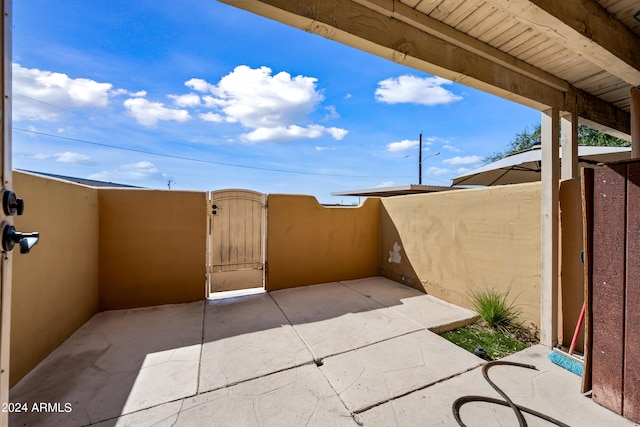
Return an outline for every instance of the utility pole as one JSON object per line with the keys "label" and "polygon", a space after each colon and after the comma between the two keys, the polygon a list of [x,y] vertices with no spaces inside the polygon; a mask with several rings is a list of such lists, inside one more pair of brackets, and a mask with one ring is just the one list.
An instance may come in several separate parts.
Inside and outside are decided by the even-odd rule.
{"label": "utility pole", "polygon": [[419,180],[418,184],[421,185],[422,183],[422,161],[423,163],[422,154],[422,133],[420,133],[419,138]]}
{"label": "utility pole", "polygon": [[424,159],[422,153],[423,152],[422,133],[420,133],[419,138],[419,157],[418,155],[419,163],[419,180],[418,184],[422,186],[422,178],[423,160],[435,156],[440,155],[440,151],[427,156]]}

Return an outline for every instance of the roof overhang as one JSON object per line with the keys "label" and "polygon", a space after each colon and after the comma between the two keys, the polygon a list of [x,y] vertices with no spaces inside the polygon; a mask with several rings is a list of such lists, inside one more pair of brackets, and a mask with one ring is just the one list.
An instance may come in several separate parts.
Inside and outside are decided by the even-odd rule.
{"label": "roof overhang", "polygon": [[428,72],[543,111],[554,107],[565,113],[577,113],[582,123],[625,139],[630,140],[630,89],[640,84],[640,25],[633,17],[633,0],[610,0],[583,0],[509,0],[444,0],[440,1],[392,0],[220,0],[224,2],[423,71]]}

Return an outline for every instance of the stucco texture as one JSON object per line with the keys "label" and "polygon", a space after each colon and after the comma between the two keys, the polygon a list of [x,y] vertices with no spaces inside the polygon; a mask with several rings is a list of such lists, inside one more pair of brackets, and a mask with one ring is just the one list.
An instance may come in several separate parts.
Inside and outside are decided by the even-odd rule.
{"label": "stucco texture", "polygon": [[206,262],[206,192],[116,189],[101,189],[99,195],[100,217],[100,278],[99,282],[100,296],[99,310],[107,310],[196,301],[205,298]]}
{"label": "stucco texture", "polygon": [[15,193],[26,200],[24,214],[14,218],[16,229],[23,232],[38,231],[41,237],[39,242],[28,255],[21,255],[17,246],[13,251],[13,268],[11,338],[11,368],[10,383],[14,384],[98,311],[98,238],[99,234],[98,211],[98,191],[95,189],[15,171],[13,175]]}
{"label": "stucco texture", "polygon": [[360,278],[379,275],[379,198],[367,199],[360,207],[323,207],[311,196],[269,194],[268,199],[267,234],[267,291],[335,281]]}
{"label": "stucco texture", "polygon": [[540,250],[540,230],[541,206],[540,182],[525,184],[386,198],[381,200],[381,238],[380,267],[382,275],[463,307],[471,307],[469,295],[472,290],[493,289],[509,292],[509,296],[522,312],[522,319],[527,323],[539,324],[541,255]]}

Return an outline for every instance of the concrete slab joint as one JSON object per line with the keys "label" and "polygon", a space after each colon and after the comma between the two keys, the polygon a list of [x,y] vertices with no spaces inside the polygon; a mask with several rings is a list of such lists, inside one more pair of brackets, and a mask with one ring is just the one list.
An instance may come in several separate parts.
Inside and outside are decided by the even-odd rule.
{"label": "concrete slab joint", "polygon": [[[492,394],[479,378],[482,360],[429,331],[476,320],[476,314],[379,276],[210,301],[99,313],[11,390],[12,401],[67,401],[74,409],[67,413],[11,413],[12,425],[80,426],[145,425],[327,425],[350,426],[454,424],[450,405],[460,394]],[[547,361],[545,347],[537,346],[511,358],[538,365],[536,373],[502,372],[495,376],[511,397],[574,425],[624,425],[618,417],[570,390],[577,387],[579,378]],[[465,415],[495,425],[508,425],[514,414],[479,405]]]}

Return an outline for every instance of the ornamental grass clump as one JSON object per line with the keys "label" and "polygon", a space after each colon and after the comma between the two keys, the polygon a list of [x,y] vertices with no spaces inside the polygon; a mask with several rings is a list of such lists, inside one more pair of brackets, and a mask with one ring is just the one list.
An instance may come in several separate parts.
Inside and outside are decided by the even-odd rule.
{"label": "ornamental grass clump", "polygon": [[501,292],[494,289],[472,290],[470,295],[472,307],[488,325],[493,328],[500,329],[508,329],[521,327],[521,322],[519,318],[521,312],[514,304],[508,300],[509,291]]}

